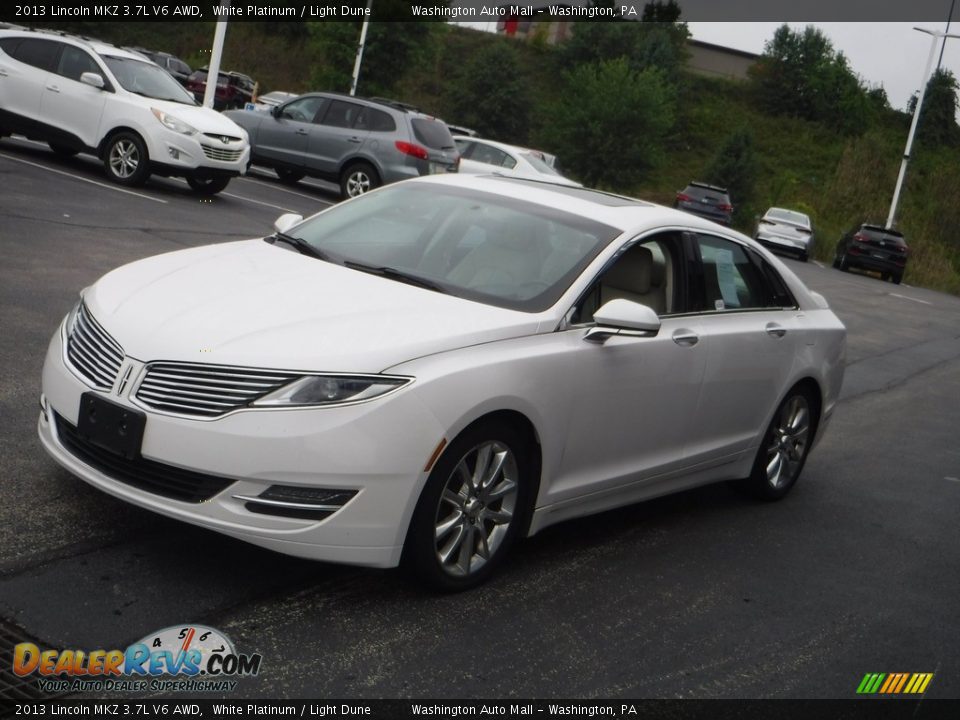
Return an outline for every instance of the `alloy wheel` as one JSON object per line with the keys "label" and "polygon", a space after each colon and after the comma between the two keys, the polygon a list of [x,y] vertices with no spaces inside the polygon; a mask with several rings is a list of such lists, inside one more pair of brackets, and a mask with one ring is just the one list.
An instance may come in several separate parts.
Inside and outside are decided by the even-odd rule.
{"label": "alloy wheel", "polygon": [[133,176],[136,172],[140,163],[140,154],[138,149],[132,141],[125,139],[120,139],[111,146],[108,160],[112,171],[117,178],[127,179]]}
{"label": "alloy wheel", "polygon": [[516,458],[508,446],[498,441],[487,441],[467,452],[455,467],[440,496],[434,524],[435,553],[440,567],[448,575],[455,577],[466,577],[478,572],[496,553],[506,537],[517,510],[518,488],[518,466]]}
{"label": "alloy wheel", "polygon": [[770,434],[770,443],[767,448],[766,477],[771,487],[780,488],[794,480],[802,464],[806,452],[810,429],[811,416],[808,400],[804,395],[799,393],[792,396],[783,406]]}
{"label": "alloy wheel", "polygon": [[369,175],[364,170],[354,170],[348,177],[346,182],[347,188],[347,193],[349,197],[356,197],[369,191],[372,186],[372,181]]}

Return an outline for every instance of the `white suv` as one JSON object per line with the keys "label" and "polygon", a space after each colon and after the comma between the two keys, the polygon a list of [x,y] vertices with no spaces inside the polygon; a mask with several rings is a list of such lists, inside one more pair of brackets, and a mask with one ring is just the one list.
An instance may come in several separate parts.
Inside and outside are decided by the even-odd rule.
{"label": "white suv", "polygon": [[195,191],[211,195],[224,189],[232,177],[245,173],[250,153],[247,132],[219,112],[197,105],[192,96],[167,72],[141,55],[98,42],[67,35],[28,31],[0,30],[0,136],[16,133],[47,142],[55,152],[70,155],[86,151],[100,158],[111,181],[130,186],[143,184],[151,174],[184,177]]}

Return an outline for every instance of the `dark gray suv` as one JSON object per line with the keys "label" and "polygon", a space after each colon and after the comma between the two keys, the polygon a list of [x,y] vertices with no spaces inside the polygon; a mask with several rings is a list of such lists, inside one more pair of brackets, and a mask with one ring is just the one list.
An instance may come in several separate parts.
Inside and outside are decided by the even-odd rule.
{"label": "dark gray suv", "polygon": [[727,226],[731,224],[733,209],[727,189],[699,182],[690,182],[683,191],[677,191],[674,207]]}
{"label": "dark gray suv", "polygon": [[443,122],[397,103],[359,98],[331,93],[307,93],[274,108],[270,112],[240,110],[223,113],[249,132],[252,163],[273,168],[282,181],[293,183],[308,175],[339,183],[343,198],[355,197],[383,184],[428,174],[458,171],[459,157],[452,136]]}

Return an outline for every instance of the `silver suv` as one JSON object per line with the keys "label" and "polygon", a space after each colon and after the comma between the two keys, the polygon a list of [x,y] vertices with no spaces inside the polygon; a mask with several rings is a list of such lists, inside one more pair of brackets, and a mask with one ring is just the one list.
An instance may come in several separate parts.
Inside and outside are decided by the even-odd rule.
{"label": "silver suv", "polygon": [[307,93],[274,108],[269,112],[240,110],[225,112],[227,116],[247,131],[250,137],[253,163],[273,168],[282,181],[293,183],[308,175],[339,183],[343,198],[355,197],[383,184],[428,174],[457,172],[459,157],[452,136],[444,123],[401,104],[383,100],[370,100],[331,93]]}

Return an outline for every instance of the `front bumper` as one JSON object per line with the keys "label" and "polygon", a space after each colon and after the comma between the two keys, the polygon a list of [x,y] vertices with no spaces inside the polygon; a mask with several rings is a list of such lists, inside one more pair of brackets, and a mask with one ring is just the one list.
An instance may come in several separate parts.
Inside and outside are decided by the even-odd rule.
{"label": "front bumper", "polygon": [[250,146],[246,139],[223,141],[220,136],[206,135],[202,133],[188,136],[162,127],[157,133],[147,136],[148,153],[155,171],[168,175],[197,176],[237,176],[245,173],[250,159]]}
{"label": "front bumper", "polygon": [[[201,503],[171,499],[133,486],[72,454],[58,432],[55,414],[76,426],[82,393],[95,391],[74,373],[64,357],[64,337],[62,327],[50,343],[43,370],[41,409],[38,425],[39,438],[51,457],[70,472],[100,490],[144,508],[280,552],[318,560],[379,567],[397,566],[409,521],[426,478],[425,464],[444,433],[435,419],[412,392],[404,391],[368,403],[332,408],[273,410],[242,410],[215,420],[200,420],[148,412],[141,453],[144,458],[173,467],[233,480],[226,488]],[[358,491],[342,508],[324,519],[302,519],[251,512],[237,496],[257,496],[274,484]],[[96,391],[111,402],[143,411],[127,397]]]}

